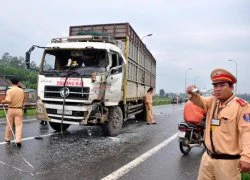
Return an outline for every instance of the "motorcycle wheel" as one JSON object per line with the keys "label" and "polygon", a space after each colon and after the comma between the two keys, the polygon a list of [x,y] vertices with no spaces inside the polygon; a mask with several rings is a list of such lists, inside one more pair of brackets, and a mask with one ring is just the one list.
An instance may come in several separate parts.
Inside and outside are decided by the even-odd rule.
{"label": "motorcycle wheel", "polygon": [[179,146],[180,150],[184,155],[188,155],[189,151],[190,153],[191,147],[188,145],[184,145],[184,142],[180,141],[182,142],[179,142]]}

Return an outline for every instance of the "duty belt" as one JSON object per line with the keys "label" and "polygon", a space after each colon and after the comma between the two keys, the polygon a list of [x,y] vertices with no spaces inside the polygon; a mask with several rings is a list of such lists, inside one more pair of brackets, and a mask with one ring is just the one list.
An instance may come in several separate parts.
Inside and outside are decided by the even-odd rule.
{"label": "duty belt", "polygon": [[220,154],[212,152],[207,149],[207,154],[213,159],[228,159],[229,160],[238,159],[242,156],[238,155],[235,155],[223,154],[224,153]]}

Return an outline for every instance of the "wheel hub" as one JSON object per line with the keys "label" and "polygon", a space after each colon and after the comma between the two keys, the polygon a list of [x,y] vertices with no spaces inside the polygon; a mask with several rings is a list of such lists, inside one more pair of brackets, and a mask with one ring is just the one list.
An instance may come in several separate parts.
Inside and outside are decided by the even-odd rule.
{"label": "wheel hub", "polygon": [[120,118],[117,113],[116,115],[115,113],[114,117],[113,124],[115,128],[118,128],[119,127],[121,122],[120,123]]}

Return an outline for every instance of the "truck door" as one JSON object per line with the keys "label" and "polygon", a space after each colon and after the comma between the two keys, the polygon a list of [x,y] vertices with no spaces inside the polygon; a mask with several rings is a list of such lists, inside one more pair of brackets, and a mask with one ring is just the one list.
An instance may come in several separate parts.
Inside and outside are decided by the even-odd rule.
{"label": "truck door", "polygon": [[105,105],[107,106],[111,106],[118,105],[119,101],[123,98],[123,86],[122,82],[123,84],[124,65],[124,61],[122,57],[118,53],[112,52],[112,64],[110,70],[109,75],[107,78],[107,86],[105,94]]}

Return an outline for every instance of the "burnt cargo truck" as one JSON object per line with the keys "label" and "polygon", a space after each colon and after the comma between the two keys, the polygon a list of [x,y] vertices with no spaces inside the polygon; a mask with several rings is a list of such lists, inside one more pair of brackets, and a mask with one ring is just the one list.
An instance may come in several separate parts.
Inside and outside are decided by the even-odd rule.
{"label": "burnt cargo truck", "polygon": [[143,103],[143,97],[145,93],[150,86],[155,87],[156,71],[156,60],[136,33],[129,23],[119,23],[115,24],[105,24],[89,25],[71,26],[69,29],[69,37],[59,38],[52,39],[50,44],[45,47],[34,45],[26,52],[26,64],[29,69],[30,65],[30,56],[35,47],[44,48],[44,52],[40,64],[38,76],[38,86],[37,119],[42,120],[49,121],[50,126],[55,130],[59,131],[66,130],[71,124],[84,125],[97,125],[101,126],[105,135],[110,136],[114,136],[118,135],[122,127],[123,122],[133,115],[139,120],[145,119],[145,115]]}

